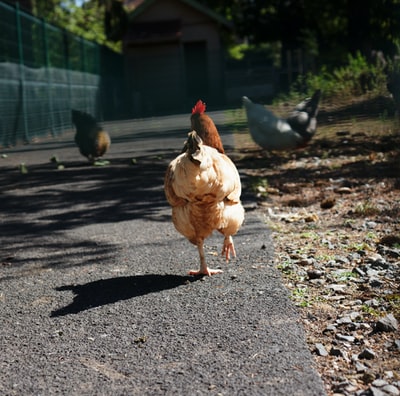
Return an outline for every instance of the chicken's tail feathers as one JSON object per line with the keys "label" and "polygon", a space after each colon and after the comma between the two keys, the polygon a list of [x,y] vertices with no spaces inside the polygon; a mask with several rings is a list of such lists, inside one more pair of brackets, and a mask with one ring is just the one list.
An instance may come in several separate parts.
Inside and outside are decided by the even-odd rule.
{"label": "chicken's tail feathers", "polygon": [[198,100],[194,107],[192,109],[192,114],[203,114],[206,110],[206,105],[202,100]]}
{"label": "chicken's tail feathers", "polygon": [[312,96],[310,100],[310,105],[314,110],[314,111],[318,109],[319,102],[321,97],[321,93],[322,93],[320,89],[319,89],[315,91],[315,92]]}
{"label": "chicken's tail feathers", "polygon": [[198,150],[199,150],[202,143],[202,139],[201,138],[197,133],[195,130],[192,131],[188,133],[188,138],[186,144],[187,152],[191,154],[193,154]]}
{"label": "chicken's tail feathers", "polygon": [[318,111],[319,103],[321,96],[321,90],[319,89],[314,92],[314,93],[311,97],[306,99],[300,103],[296,106],[295,110],[303,111],[307,112],[310,117],[315,117]]}

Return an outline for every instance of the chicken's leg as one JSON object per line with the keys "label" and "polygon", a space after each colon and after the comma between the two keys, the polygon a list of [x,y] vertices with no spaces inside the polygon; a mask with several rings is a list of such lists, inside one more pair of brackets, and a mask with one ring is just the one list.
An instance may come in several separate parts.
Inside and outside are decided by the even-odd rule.
{"label": "chicken's leg", "polygon": [[224,255],[225,255],[227,263],[230,259],[230,254],[232,254],[232,257],[236,257],[236,254],[234,246],[232,237],[230,236],[225,236],[224,241],[223,248],[221,254]]}
{"label": "chicken's leg", "polygon": [[205,260],[204,245],[204,241],[200,240],[197,244],[198,249],[200,258],[200,269],[197,271],[193,270],[189,271],[189,275],[204,275],[211,276],[215,274],[221,273],[224,271],[217,269],[212,269],[208,268],[208,267]]}

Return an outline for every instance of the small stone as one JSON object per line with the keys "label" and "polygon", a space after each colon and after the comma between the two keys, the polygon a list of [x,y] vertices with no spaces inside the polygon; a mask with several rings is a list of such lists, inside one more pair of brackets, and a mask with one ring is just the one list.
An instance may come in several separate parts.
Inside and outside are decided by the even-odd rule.
{"label": "small stone", "polygon": [[396,248],[391,248],[381,245],[379,245],[378,249],[380,253],[381,253],[393,258],[399,258],[400,256],[400,249]]}
{"label": "small stone", "polygon": [[335,192],[343,194],[348,194],[352,193],[352,189],[348,187],[340,187],[336,189]]}
{"label": "small stone", "polygon": [[326,288],[333,290],[335,292],[344,292],[344,290],[346,287],[346,285],[344,284],[331,284],[326,286]]}
{"label": "small stone", "polygon": [[331,208],[335,205],[336,201],[335,197],[328,197],[321,201],[320,205],[321,209],[329,209]]}
{"label": "small stone", "polygon": [[369,221],[365,223],[366,228],[371,229],[373,229],[377,227],[377,223],[373,221]]}
{"label": "small stone", "polygon": [[355,320],[361,317],[361,316],[360,312],[356,311],[354,311],[349,314],[351,315],[349,315],[352,320]]}
{"label": "small stone", "polygon": [[372,382],[372,385],[378,387],[382,387],[388,384],[388,382],[382,379],[377,379]]}
{"label": "small stone", "polygon": [[354,272],[362,277],[364,277],[366,274],[361,268],[357,267],[355,269],[354,267]]}
{"label": "small stone", "polygon": [[367,370],[364,374],[362,378],[362,379],[365,384],[368,384],[372,382],[376,378],[376,374],[372,371],[371,370]]}
{"label": "small stone", "polygon": [[352,323],[352,320],[350,316],[345,316],[343,317],[342,317],[336,320],[336,323],[339,324],[348,324]]}
{"label": "small stone", "polygon": [[385,373],[384,373],[386,378],[392,379],[394,376],[394,375],[393,371],[385,371]]}
{"label": "small stone", "polygon": [[370,360],[375,358],[376,354],[371,349],[367,348],[365,349],[357,356],[361,359],[366,359]]}
{"label": "small stone", "polygon": [[371,386],[370,389],[370,394],[373,396],[387,396],[387,394],[383,391],[380,389],[373,386]]}
{"label": "small stone", "polygon": [[315,344],[316,352],[317,352],[319,356],[328,356],[328,352],[324,346],[324,345],[320,343],[316,343],[318,344]]}
{"label": "small stone", "polygon": [[328,325],[323,331],[323,333],[336,332],[337,328],[336,326],[331,324],[332,325]]}
{"label": "small stone", "polygon": [[400,390],[396,387],[392,385],[388,384],[389,385],[386,385],[381,389],[385,392],[390,395],[397,396],[399,396],[400,394]]}
{"label": "small stone", "polygon": [[338,333],[336,335],[336,339],[341,340],[339,341],[344,341],[352,343],[355,341],[355,337],[353,336],[349,336]]}
{"label": "small stone", "polygon": [[374,268],[384,268],[384,269],[388,268],[388,264],[386,260],[379,254],[377,253],[367,258],[366,261],[368,263]]}
{"label": "small stone", "polygon": [[383,284],[383,282],[379,279],[375,277],[371,277],[369,281],[369,285],[372,287],[377,288],[381,287]]}
{"label": "small stone", "polygon": [[337,348],[332,347],[329,353],[332,357],[333,356],[343,357],[343,353],[342,350],[341,350]]}
{"label": "small stone", "polygon": [[400,351],[400,340],[395,340],[394,343],[393,342],[395,348]]}
{"label": "small stone", "polygon": [[357,373],[363,373],[368,369],[365,365],[358,361],[356,361],[355,364],[355,366]]}
{"label": "small stone", "polygon": [[364,304],[370,307],[378,307],[380,306],[380,302],[376,299],[370,299],[372,300],[368,300],[364,302]]}
{"label": "small stone", "polygon": [[355,394],[353,393],[355,392],[359,389],[357,385],[350,384],[345,387],[345,391],[351,394]]}
{"label": "small stone", "polygon": [[335,258],[336,262],[344,264],[349,264],[349,259],[347,257],[341,256],[335,256]]}
{"label": "small stone", "polygon": [[375,331],[380,332],[393,332],[398,330],[398,323],[396,319],[392,314],[388,314],[388,315],[382,318],[376,323],[375,327]]}
{"label": "small stone", "polygon": [[310,270],[306,272],[308,273],[307,274],[309,279],[318,279],[322,277],[324,273],[322,272],[324,271],[316,270]]}
{"label": "small stone", "polygon": [[360,329],[365,330],[371,330],[371,325],[367,323],[360,323],[359,326],[360,324]]}
{"label": "small stone", "polygon": [[321,244],[325,245],[331,250],[336,248],[336,246],[328,239],[324,238],[321,240]]}
{"label": "small stone", "polygon": [[318,278],[320,279],[309,279],[309,282],[314,285],[319,286],[323,286],[325,284],[325,280],[322,278]]}
{"label": "small stone", "polygon": [[371,268],[367,268],[366,273],[369,277],[378,277],[379,275],[379,271],[376,270]]}
{"label": "small stone", "polygon": [[311,258],[303,258],[299,260],[297,264],[303,266],[308,266],[313,264],[314,260]]}

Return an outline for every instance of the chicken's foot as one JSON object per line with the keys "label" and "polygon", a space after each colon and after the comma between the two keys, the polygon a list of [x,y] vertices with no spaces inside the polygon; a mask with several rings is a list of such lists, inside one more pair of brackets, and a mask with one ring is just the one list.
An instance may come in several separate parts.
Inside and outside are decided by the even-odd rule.
{"label": "chicken's foot", "polygon": [[200,268],[198,271],[194,270],[189,271],[189,275],[199,276],[200,275],[211,276],[220,273],[224,272],[223,271],[219,269],[212,269],[207,266],[205,259],[204,247],[204,243],[203,241],[199,241],[197,245],[199,253],[200,259]]}
{"label": "chicken's foot", "polygon": [[221,254],[226,256],[225,257],[227,262],[230,260],[230,254],[232,254],[232,257],[236,257],[236,254],[234,246],[232,237],[230,236],[225,236],[222,250]]}

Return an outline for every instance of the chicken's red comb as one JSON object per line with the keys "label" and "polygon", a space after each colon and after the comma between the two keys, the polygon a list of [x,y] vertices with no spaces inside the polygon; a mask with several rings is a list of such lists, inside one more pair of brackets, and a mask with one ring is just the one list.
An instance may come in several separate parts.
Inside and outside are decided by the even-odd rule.
{"label": "chicken's red comb", "polygon": [[198,100],[198,101],[192,109],[192,114],[203,114],[205,112],[206,108],[206,107],[205,103],[200,100]]}

